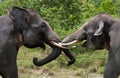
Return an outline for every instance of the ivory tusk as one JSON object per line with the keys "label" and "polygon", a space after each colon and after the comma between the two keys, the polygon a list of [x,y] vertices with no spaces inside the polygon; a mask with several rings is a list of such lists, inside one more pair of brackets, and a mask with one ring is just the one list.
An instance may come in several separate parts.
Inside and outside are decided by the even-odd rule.
{"label": "ivory tusk", "polygon": [[62,46],[65,46],[73,44],[78,42],[78,40],[76,40],[66,43],[58,43]]}
{"label": "ivory tusk", "polygon": [[56,41],[50,41],[50,43],[60,48],[67,49],[69,49],[69,47],[66,47],[60,44],[55,42]]}

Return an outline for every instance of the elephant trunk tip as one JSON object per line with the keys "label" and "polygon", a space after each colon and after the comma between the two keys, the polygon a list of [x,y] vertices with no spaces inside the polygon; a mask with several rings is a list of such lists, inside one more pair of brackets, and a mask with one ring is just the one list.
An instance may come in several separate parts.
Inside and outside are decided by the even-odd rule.
{"label": "elephant trunk tip", "polygon": [[38,64],[38,58],[34,57],[33,60],[33,64],[37,66],[42,66],[44,64],[39,65],[41,64]]}
{"label": "elephant trunk tip", "polygon": [[77,60],[73,59],[69,61],[68,62],[67,66],[72,65],[74,62],[75,64],[75,61]]}

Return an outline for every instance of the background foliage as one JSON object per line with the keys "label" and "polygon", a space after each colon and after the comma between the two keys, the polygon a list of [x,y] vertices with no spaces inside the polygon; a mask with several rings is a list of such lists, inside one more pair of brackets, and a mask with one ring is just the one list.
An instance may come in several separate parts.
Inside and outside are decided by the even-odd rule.
{"label": "background foliage", "polygon": [[5,13],[6,13],[7,9],[11,7],[12,6],[18,6],[24,8],[32,8],[36,10],[44,19],[48,20],[52,27],[57,27],[59,26],[64,28],[67,29],[67,30],[75,27],[78,26],[83,23],[87,20],[93,16],[98,13],[103,13],[103,12],[111,14],[111,15],[120,16],[119,13],[120,10],[119,7],[120,4],[119,3],[120,1],[118,0],[2,0],[4,1],[0,2],[0,10],[1,8],[0,15],[1,15]]}
{"label": "background foliage", "polygon": [[[4,15],[7,11],[7,10],[13,6],[18,6],[24,8],[31,8],[38,12],[41,16],[49,22],[51,26],[58,35],[60,35],[61,39],[62,39],[66,36],[74,32],[80,28],[80,26],[89,20],[95,15],[99,13],[108,13],[113,16],[119,18],[120,16],[120,0],[1,0],[0,5],[0,15]],[[103,73],[107,58],[107,54],[106,50],[98,51],[93,52],[88,49],[82,48],[81,47],[81,43],[79,46],[78,44],[76,49],[72,49],[72,51],[75,56],[77,60],[75,64],[73,65],[72,69],[84,68],[85,70],[86,68],[91,72],[96,72]],[[19,58],[23,58],[27,59],[25,55],[26,54],[21,52],[18,54],[18,64],[20,66],[24,65],[22,66],[25,68],[33,68],[38,69],[40,68],[35,68],[33,64],[31,63],[27,63],[20,59],[19,61]],[[62,57],[57,60],[59,67],[64,66],[64,62],[66,61],[66,58]],[[81,75],[80,72],[82,72],[80,69],[78,72],[77,70],[77,75]],[[30,59],[31,57],[31,61],[33,57],[32,55],[30,58],[30,52],[29,54],[28,52]],[[24,49],[21,51],[26,51],[26,49],[25,48],[21,48]],[[52,65],[51,64],[51,69],[52,67],[53,66],[53,70],[55,65]],[[38,53],[42,55],[42,51]],[[34,49],[34,51],[38,50],[40,49]],[[28,66],[28,64],[30,65],[32,66]],[[27,52],[26,53],[27,55]],[[46,67],[47,69],[47,66]]]}

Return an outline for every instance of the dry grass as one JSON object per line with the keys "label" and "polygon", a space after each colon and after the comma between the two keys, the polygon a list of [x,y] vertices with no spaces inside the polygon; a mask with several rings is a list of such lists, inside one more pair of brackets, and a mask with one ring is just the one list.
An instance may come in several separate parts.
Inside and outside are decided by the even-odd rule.
{"label": "dry grass", "polygon": [[[54,70],[49,70],[51,71],[47,70],[47,71],[43,69],[39,70],[32,69],[28,70],[31,71],[29,73],[27,72],[25,73],[19,72],[19,78],[103,78],[101,74],[88,74],[84,72],[81,73],[83,74],[77,74],[82,72],[78,72],[77,70],[73,70],[69,69],[71,70],[63,68],[61,69],[56,70],[58,71]],[[21,70],[20,68],[19,70]]]}

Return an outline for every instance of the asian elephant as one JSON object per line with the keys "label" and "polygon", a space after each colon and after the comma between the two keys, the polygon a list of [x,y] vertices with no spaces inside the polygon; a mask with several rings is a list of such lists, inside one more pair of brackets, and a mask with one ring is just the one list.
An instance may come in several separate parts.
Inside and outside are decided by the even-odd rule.
{"label": "asian elephant", "polygon": [[77,42],[82,42],[80,41],[86,40],[84,44],[82,45],[85,47],[87,47],[94,50],[107,49],[109,51],[108,54],[108,62],[107,62],[104,74],[104,78],[118,78],[118,77],[120,73],[120,20],[112,17],[108,14],[102,13],[103,14],[98,14],[95,16],[89,21],[84,24],[79,30],[72,34],[68,36],[63,39],[62,43],[58,43],[61,45],[67,46],[73,44]]}
{"label": "asian elephant", "polygon": [[[51,28],[46,21],[41,18],[38,14],[37,12],[34,12],[30,10],[26,10],[18,7],[12,7],[12,8],[8,10],[7,14],[3,15],[5,16],[0,16],[0,75],[4,78],[18,78],[18,70],[16,62],[17,53],[20,47],[24,45],[25,46],[29,48],[41,47],[45,49],[45,44],[43,43],[46,43],[52,47],[53,49],[53,51],[51,55],[45,60],[43,60],[38,63],[36,58],[35,57],[33,62],[37,65],[43,65],[53,60],[59,56],[62,50],[69,58],[71,60],[68,62],[68,66],[69,65],[75,62],[75,60],[71,53],[69,51],[66,47],[61,46],[56,42],[60,41],[57,35],[53,32]],[[48,26],[48,27],[46,30],[45,27]],[[35,36],[38,35],[37,37]],[[33,32],[35,33],[32,33]]]}

